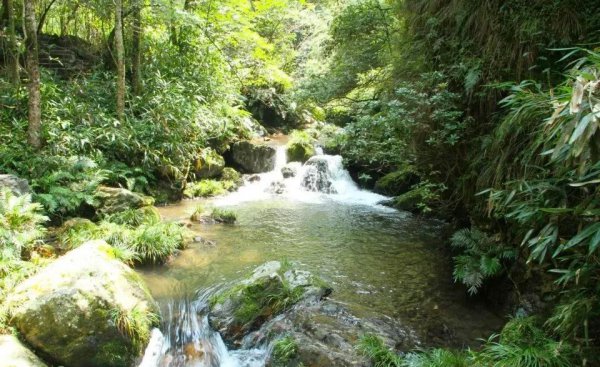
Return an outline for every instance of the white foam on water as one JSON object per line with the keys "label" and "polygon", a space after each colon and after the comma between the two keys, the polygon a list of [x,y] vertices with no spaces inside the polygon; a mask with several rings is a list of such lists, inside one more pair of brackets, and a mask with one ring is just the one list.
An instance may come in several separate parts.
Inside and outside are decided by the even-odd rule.
{"label": "white foam on water", "polygon": [[[290,200],[311,203],[324,203],[329,200],[354,205],[362,205],[373,206],[383,210],[394,210],[378,204],[389,198],[366,190],[361,190],[351,177],[349,173],[343,166],[343,158],[338,155],[328,155],[322,154],[322,148],[317,147],[317,153],[321,153],[315,156],[312,160],[323,160],[327,162],[327,170],[326,174],[330,181],[335,193],[325,193],[307,189],[303,183],[307,177],[311,179],[310,175],[314,174],[315,168],[295,161],[290,164],[297,170],[295,177],[284,179],[281,170],[287,163],[286,146],[278,146],[276,152],[275,167],[272,171],[256,175],[259,179],[253,182],[247,182],[238,191],[216,199],[214,203],[218,206],[234,206],[239,203],[272,199],[274,197],[280,197]],[[282,183],[285,188],[283,193],[277,194],[273,192],[272,185]]]}
{"label": "white foam on water", "polygon": [[201,296],[198,300],[191,302],[183,300],[179,302],[172,301],[168,303],[166,308],[163,312],[163,333],[157,329],[153,330],[150,343],[146,349],[144,356],[138,367],[265,367],[267,355],[267,348],[243,349],[232,351],[228,350],[219,333],[210,328],[205,310],[206,298]]}

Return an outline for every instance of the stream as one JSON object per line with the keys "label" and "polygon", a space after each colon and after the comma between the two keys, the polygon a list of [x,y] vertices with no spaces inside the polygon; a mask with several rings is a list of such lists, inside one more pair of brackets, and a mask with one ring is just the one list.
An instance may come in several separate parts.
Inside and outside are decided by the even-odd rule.
{"label": "stream", "polygon": [[[285,148],[278,147],[275,170],[259,175],[261,180],[246,184],[237,191],[226,196],[201,201],[205,205],[230,209],[237,213],[238,221],[235,225],[192,224],[191,231],[215,243],[194,243],[165,266],[138,269],[161,308],[162,316],[161,335],[156,331],[141,366],[260,367],[265,365],[268,352],[266,348],[229,350],[218,334],[209,328],[206,312],[208,301],[211,295],[247,275],[257,266],[271,260],[290,261],[319,276],[333,287],[331,299],[342,304],[358,318],[385,316],[398,320],[412,330],[423,347],[476,345],[479,338],[486,337],[501,326],[502,319],[480,304],[468,299],[464,290],[453,283],[450,256],[445,248],[443,223],[417,217],[376,204],[386,198],[358,188],[342,165],[342,157],[321,155],[317,158],[327,163],[327,175],[331,184],[327,193],[314,191],[320,178],[314,167],[296,165],[296,177],[283,179],[281,169],[286,163]],[[199,201],[189,200],[159,209],[166,221],[188,219]]]}

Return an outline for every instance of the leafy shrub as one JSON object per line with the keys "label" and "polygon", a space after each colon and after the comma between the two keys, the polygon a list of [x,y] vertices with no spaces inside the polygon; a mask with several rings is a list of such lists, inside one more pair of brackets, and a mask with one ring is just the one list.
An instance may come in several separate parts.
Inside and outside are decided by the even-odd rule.
{"label": "leafy shrub", "polygon": [[236,222],[237,220],[237,215],[234,211],[230,210],[222,209],[218,208],[214,208],[211,214],[211,216],[215,221],[223,223],[232,224]]}
{"label": "leafy shrub", "polygon": [[394,206],[399,209],[417,213],[431,213],[434,208],[438,208],[440,205],[441,197],[441,193],[447,189],[443,184],[437,184],[433,183],[428,180],[425,180],[411,187],[410,191],[404,193],[398,196],[394,200]]}
{"label": "leafy shrub", "polygon": [[138,353],[141,353],[147,344],[150,338],[150,331],[152,327],[158,325],[160,319],[158,315],[150,311],[141,309],[140,307],[136,306],[132,310],[126,311],[119,309],[115,309],[111,310],[110,315],[114,323],[122,334],[129,337],[132,342],[134,347]]}
{"label": "leafy shrub", "polygon": [[538,320],[534,317],[521,317],[510,320],[504,327],[500,335],[494,335],[490,337],[480,354],[475,356],[478,360],[500,367],[564,367],[580,365],[577,352],[568,342],[555,340],[551,338],[540,328]]}
{"label": "leafy shrub", "polygon": [[155,264],[162,263],[178,249],[182,249],[185,245],[185,229],[175,223],[156,223],[158,224],[146,225],[146,224],[139,227],[134,231],[131,246],[138,255],[139,261],[144,264]]}
{"label": "leafy shrub", "polygon": [[155,224],[161,221],[161,217],[158,211],[155,207],[151,206],[146,206],[141,208],[135,209],[130,209],[112,214],[106,216],[105,220],[113,223],[131,226],[135,227],[139,226],[143,224]]}
{"label": "leafy shrub", "polygon": [[204,214],[205,209],[204,205],[200,204],[197,204],[194,208],[194,209],[190,217],[191,220],[194,221],[198,221],[201,219],[203,212]]}
{"label": "leafy shrub", "polygon": [[18,196],[14,195],[9,189],[5,188],[0,190],[0,258],[3,260],[16,260],[20,259],[23,251],[31,248],[45,233],[45,228],[41,225],[49,219],[41,214],[42,206],[37,203],[33,203],[29,194]]}
{"label": "leafy shrub", "polygon": [[491,238],[485,233],[476,228],[463,229],[454,233],[451,238],[451,245],[456,249],[462,250],[462,254],[453,258],[454,262],[454,275],[455,281],[459,281],[468,287],[469,294],[476,294],[483,284],[484,280],[499,274],[502,270],[502,260],[513,259],[516,255],[516,251],[499,243]]}
{"label": "leafy shrub", "polygon": [[227,193],[228,191],[222,181],[212,180],[203,180],[197,182],[189,183],[184,191],[184,195],[189,198],[202,197],[208,197],[221,195]]}
{"label": "leafy shrub", "polygon": [[360,353],[370,359],[375,367],[403,367],[404,365],[402,357],[386,346],[380,338],[374,335],[364,335],[359,339],[358,349]]}
{"label": "leafy shrub", "polygon": [[274,343],[271,355],[272,362],[274,366],[286,366],[288,362],[296,356],[298,348],[297,344],[294,338],[290,336],[285,336]]}
{"label": "leafy shrub", "polygon": [[385,175],[376,181],[374,191],[386,195],[399,195],[409,190],[414,185],[419,181],[415,168],[410,165],[398,170]]}
{"label": "leafy shrub", "polygon": [[94,195],[97,188],[107,177],[107,171],[100,169],[95,161],[87,157],[73,156],[68,158],[56,157],[46,157],[45,162],[38,172],[36,172],[37,177],[31,180],[31,187],[36,192],[35,199],[44,205],[49,214],[62,217],[71,214],[77,214],[81,211],[83,203],[93,207],[96,203]]}

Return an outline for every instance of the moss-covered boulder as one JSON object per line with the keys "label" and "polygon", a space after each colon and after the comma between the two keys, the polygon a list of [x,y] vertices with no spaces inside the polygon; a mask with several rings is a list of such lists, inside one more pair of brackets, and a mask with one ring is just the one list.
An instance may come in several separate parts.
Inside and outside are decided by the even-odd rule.
{"label": "moss-covered boulder", "polygon": [[39,359],[35,354],[26,347],[13,335],[0,335],[0,366],[9,367],[46,367],[46,364]]}
{"label": "moss-covered boulder", "polygon": [[57,364],[73,367],[130,366],[140,354],[148,340],[152,326],[157,322],[156,305],[141,279],[132,269],[115,259],[113,248],[103,241],[90,241],[60,258],[17,286],[7,300],[11,323],[31,346]]}
{"label": "moss-covered boulder", "polygon": [[154,204],[154,199],[151,197],[142,195],[123,188],[118,188],[102,186],[96,190],[95,197],[97,204],[95,207],[98,214],[103,215],[111,214],[127,210],[140,208],[146,206],[150,206]]}
{"label": "moss-covered boulder", "polygon": [[270,261],[256,268],[250,277],[214,296],[211,300],[209,319],[211,326],[220,332],[224,340],[231,344],[238,344],[245,334],[258,329],[262,324],[300,301],[311,302],[319,300],[331,291],[317,278],[312,276],[309,272],[291,269],[276,261]]}
{"label": "moss-covered boulder", "polygon": [[235,143],[231,146],[230,155],[233,165],[237,167],[245,173],[259,173],[268,172],[274,169],[276,152],[275,148],[262,144],[255,143],[248,141],[241,141]]}
{"label": "moss-covered boulder", "polygon": [[402,169],[389,173],[377,180],[373,190],[377,193],[384,195],[398,195],[407,192],[411,187],[419,182],[419,177],[413,167],[409,166]]}
{"label": "moss-covered boulder", "polygon": [[315,155],[316,153],[315,149],[313,145],[309,143],[294,142],[287,145],[287,157],[289,161],[296,162],[305,162]]}
{"label": "moss-covered boulder", "polygon": [[197,180],[198,179],[214,178],[221,175],[225,167],[225,159],[214,150],[210,148],[204,149],[196,160],[194,166],[194,170],[193,172]]}

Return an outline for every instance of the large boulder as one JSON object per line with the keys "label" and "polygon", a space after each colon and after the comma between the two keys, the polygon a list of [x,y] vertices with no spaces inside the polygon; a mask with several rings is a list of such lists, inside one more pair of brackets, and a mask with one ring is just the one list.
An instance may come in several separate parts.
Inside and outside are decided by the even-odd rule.
{"label": "large boulder", "polygon": [[211,147],[203,150],[199,157],[195,161],[193,173],[198,180],[203,179],[213,178],[217,177],[221,175],[225,166],[225,159],[215,151]]}
{"label": "large boulder", "polygon": [[275,168],[275,163],[276,149],[272,147],[262,144],[258,144],[248,141],[235,142],[231,147],[230,155],[233,164],[240,168],[245,173],[258,173],[269,172]]}
{"label": "large boulder", "polygon": [[57,364],[73,367],[130,366],[142,351],[150,335],[151,328],[157,321],[157,306],[139,276],[130,268],[116,259],[113,248],[103,241],[90,241],[60,258],[17,286],[7,300],[11,323],[31,346]]}
{"label": "large boulder", "polygon": [[338,193],[333,186],[332,176],[330,170],[330,161],[324,156],[314,156],[305,163],[306,168],[302,182],[302,186],[309,191],[320,192],[330,194]]}
{"label": "large boulder", "polygon": [[31,190],[28,184],[27,180],[18,177],[14,175],[6,174],[0,174],[0,190],[7,188],[11,190],[14,194],[19,196],[31,193]]}
{"label": "large boulder", "polygon": [[[356,347],[362,335],[375,335],[382,339],[386,345],[405,351],[411,350],[419,345],[419,339],[413,331],[399,322],[385,316],[358,318],[348,311],[345,306],[332,300],[328,299],[321,302],[306,306],[296,307],[264,324],[261,329],[248,335],[244,340],[243,348],[256,348],[266,343],[270,345],[270,355],[266,362],[266,367],[287,366],[313,366],[346,367],[352,366],[361,367],[371,365],[367,358],[360,354]],[[283,341],[287,347],[288,353],[284,356],[276,352]]]}
{"label": "large boulder", "polygon": [[419,182],[419,178],[416,172],[412,166],[408,166],[398,170],[387,174],[377,180],[373,190],[377,193],[384,195],[398,195],[409,191],[411,187]]}
{"label": "large boulder", "polygon": [[286,153],[287,151],[287,157],[289,161],[300,162],[304,163],[316,154],[316,151],[314,147],[311,143],[301,142],[292,142],[288,143]]}
{"label": "large boulder", "polygon": [[142,195],[123,188],[118,188],[102,186],[96,190],[95,196],[97,203],[96,210],[98,214],[103,215],[111,214],[130,209],[135,209],[154,204],[154,199],[151,197]]}
{"label": "large boulder", "polygon": [[39,359],[34,353],[27,348],[13,335],[0,335],[0,366],[5,367],[46,367],[46,364]]}
{"label": "large boulder", "polygon": [[210,303],[209,322],[214,329],[220,332],[224,340],[231,345],[239,345],[244,335],[261,327],[263,323],[299,302],[312,303],[320,300],[332,291],[321,281],[307,272],[287,268],[277,261],[270,261],[257,268],[250,277],[214,296]]}

